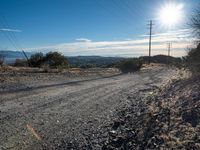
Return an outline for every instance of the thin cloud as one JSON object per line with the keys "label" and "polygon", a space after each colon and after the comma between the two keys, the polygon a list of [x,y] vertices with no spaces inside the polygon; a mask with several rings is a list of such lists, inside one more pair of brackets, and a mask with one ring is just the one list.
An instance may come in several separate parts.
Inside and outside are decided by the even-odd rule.
{"label": "thin cloud", "polygon": [[0,31],[11,32],[23,32],[21,30],[15,29],[8,29],[2,28],[4,29],[0,29]]}
{"label": "thin cloud", "polygon": [[[76,39],[76,41],[75,42],[67,43],[63,43],[51,46],[42,47],[36,48],[30,48],[26,50],[33,51],[36,49],[43,52],[54,51],[59,51],[66,55],[70,56],[79,55],[90,55],[111,56],[122,56],[133,57],[147,55],[148,53],[148,44],[149,40],[148,37],[141,37],[138,39],[132,39],[117,41],[93,41],[89,40],[86,38],[82,38]],[[189,34],[189,30],[185,29],[183,30],[179,30],[171,32],[161,33],[155,35],[152,39],[153,44],[152,45],[152,51],[153,55],[160,54],[167,54],[167,47],[166,43],[168,42],[172,42],[173,43],[172,52],[172,56],[182,56],[186,55],[185,50],[194,40]]]}
{"label": "thin cloud", "polygon": [[[184,36],[185,37],[192,36],[191,33],[192,33],[192,29],[178,29],[180,30],[175,30],[167,32],[154,34],[153,33],[152,37],[160,37],[164,36],[164,37],[168,36],[172,37],[173,35],[173,37]],[[150,36],[146,34],[144,35],[140,35],[140,37],[148,37]]]}
{"label": "thin cloud", "polygon": [[76,41],[81,42],[91,42],[91,40],[86,38],[79,38],[77,39],[76,40]]}

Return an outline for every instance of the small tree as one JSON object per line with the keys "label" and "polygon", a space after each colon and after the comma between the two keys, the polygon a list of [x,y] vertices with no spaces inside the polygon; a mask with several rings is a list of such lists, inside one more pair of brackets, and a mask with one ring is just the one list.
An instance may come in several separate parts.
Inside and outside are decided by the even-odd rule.
{"label": "small tree", "polygon": [[197,7],[199,7],[196,11],[191,20],[191,26],[193,29],[198,39],[199,37],[200,39],[200,5]]}
{"label": "small tree", "polygon": [[116,66],[124,73],[132,72],[139,71],[142,66],[142,61],[140,59],[136,58],[131,58],[133,59],[128,59],[121,62]]}
{"label": "small tree", "polygon": [[45,58],[45,62],[49,64],[49,66],[53,68],[68,67],[68,62],[66,57],[60,53],[58,52],[51,52],[47,53]]}
{"label": "small tree", "polygon": [[0,55],[0,66],[2,66],[4,62],[4,56],[2,55]]}
{"label": "small tree", "polygon": [[[187,56],[186,57],[186,63],[189,68],[194,72],[197,73],[195,72],[200,72],[200,40],[199,42],[200,34],[200,9],[198,9],[197,9],[194,16],[192,17],[191,21],[191,25],[194,30],[194,31],[196,34],[197,40],[198,38],[197,46],[196,48],[190,49]],[[200,8],[200,4],[199,7]]]}
{"label": "small tree", "polygon": [[29,63],[34,67],[41,67],[44,62],[45,58],[43,54],[44,53],[39,52],[41,53],[37,53],[32,55],[31,56],[29,60]]}
{"label": "small tree", "polygon": [[190,49],[187,56],[186,57],[187,66],[194,72],[200,72],[200,42],[197,47],[197,48]]}

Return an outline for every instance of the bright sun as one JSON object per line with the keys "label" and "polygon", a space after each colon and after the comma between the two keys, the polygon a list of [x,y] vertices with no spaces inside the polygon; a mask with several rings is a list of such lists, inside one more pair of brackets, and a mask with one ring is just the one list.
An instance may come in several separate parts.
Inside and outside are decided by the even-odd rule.
{"label": "bright sun", "polygon": [[183,17],[183,4],[178,4],[170,3],[168,4],[167,4],[163,7],[160,9],[159,14],[159,19],[162,25],[167,27],[171,27],[176,25],[181,22],[181,21]]}

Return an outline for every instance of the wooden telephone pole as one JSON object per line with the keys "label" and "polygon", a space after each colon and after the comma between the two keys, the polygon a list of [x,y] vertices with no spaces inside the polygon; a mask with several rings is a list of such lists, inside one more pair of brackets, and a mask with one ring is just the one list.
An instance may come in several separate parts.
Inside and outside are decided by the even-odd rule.
{"label": "wooden telephone pole", "polygon": [[151,45],[152,38],[152,34],[153,22],[151,19],[150,22],[148,25],[150,30],[149,39],[149,65],[151,61],[151,47],[152,43]]}
{"label": "wooden telephone pole", "polygon": [[169,60],[171,49],[172,43],[167,43],[167,47],[168,51],[167,62],[169,66]]}
{"label": "wooden telephone pole", "polygon": [[170,56],[170,54],[172,43],[167,43],[168,51],[168,56]]}

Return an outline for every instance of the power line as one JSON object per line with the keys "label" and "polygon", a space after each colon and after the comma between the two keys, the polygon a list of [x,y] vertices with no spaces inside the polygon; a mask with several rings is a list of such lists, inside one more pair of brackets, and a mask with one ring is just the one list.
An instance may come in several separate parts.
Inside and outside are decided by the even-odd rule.
{"label": "power line", "polygon": [[[17,46],[16,42],[15,42],[10,34],[9,33],[11,32],[5,32],[1,30],[1,31],[3,34],[10,42],[13,46],[14,48],[18,49]],[[6,25],[1,16],[0,20],[2,25],[2,27],[6,29],[6,28],[10,28],[8,27],[6,27]]]}
{"label": "power line", "polygon": [[[22,49],[21,45],[20,45],[18,40],[15,34],[13,33],[15,32],[9,32],[10,34],[11,39],[12,38],[19,49]],[[6,26],[9,30],[11,28],[8,23],[5,17],[3,16],[2,15],[2,20],[4,24],[4,26]]]}
{"label": "power line", "polygon": [[[22,50],[20,51],[24,52],[22,53],[25,54],[26,59],[27,57],[27,56],[24,51],[17,38],[14,32],[9,32],[11,37],[14,41],[18,48]],[[9,29],[10,27],[5,17],[3,15],[2,18],[4,22],[5,26],[6,25]]]}
{"label": "power line", "polygon": [[[115,18],[119,18],[123,21],[121,22],[125,24],[123,25],[128,25],[126,24],[131,25],[132,25],[130,21],[130,19],[125,18],[125,17],[120,15],[120,14],[115,12],[115,11],[112,10],[114,9],[108,8],[102,4],[99,0],[94,0],[95,3],[101,8],[107,12],[113,17]],[[113,5],[114,3],[113,7],[114,5],[115,9],[121,9],[119,5],[115,2],[110,1]]]}
{"label": "power line", "polygon": [[3,31],[1,29],[1,32],[8,40],[14,48],[18,49],[15,43],[10,36]]}
{"label": "power line", "polygon": [[124,3],[123,4],[127,7],[129,11],[133,16],[137,15],[137,17],[142,17],[140,18],[144,17],[140,14],[142,13],[139,13],[138,9],[139,11],[138,7],[137,7],[133,9],[130,5],[131,5],[128,0],[123,1]]}
{"label": "power line", "polygon": [[[148,23],[150,31],[149,38],[149,65],[151,61],[151,56],[152,42],[152,31],[153,25],[154,25],[152,20],[151,19],[149,25]],[[141,14],[138,14],[135,10],[131,8],[128,2],[129,1],[123,1],[124,7],[122,8],[126,8],[124,9],[128,10],[129,13],[134,19],[135,15],[141,16]],[[121,10],[121,7],[119,6],[123,6],[119,4],[121,3],[117,3],[120,1],[115,0],[111,0],[111,1],[114,5],[114,6],[120,10]]]}
{"label": "power line", "polygon": [[[27,62],[29,66],[30,64],[28,57],[25,52],[22,48],[17,39],[17,38],[13,32],[7,32],[1,31],[3,34],[10,42],[16,50],[22,51],[22,53],[25,57],[27,61]],[[10,29],[10,27],[6,20],[7,19],[3,16],[1,16],[0,20],[3,27],[3,28],[7,28]]]}
{"label": "power line", "polygon": [[[135,18],[135,14],[137,14],[133,12],[131,7],[130,7],[128,3],[125,2],[127,1],[122,1],[122,3],[119,2],[121,1],[115,0],[111,0],[110,2],[112,3],[115,8],[119,10],[119,12],[123,9],[133,18],[129,19],[126,19],[129,21],[134,19]],[[124,16],[121,18],[125,19]]]}

